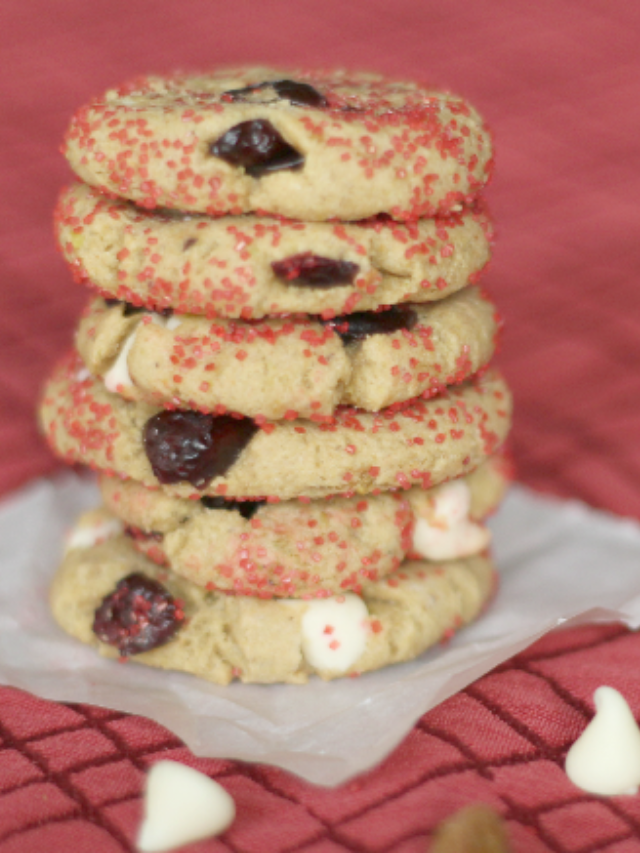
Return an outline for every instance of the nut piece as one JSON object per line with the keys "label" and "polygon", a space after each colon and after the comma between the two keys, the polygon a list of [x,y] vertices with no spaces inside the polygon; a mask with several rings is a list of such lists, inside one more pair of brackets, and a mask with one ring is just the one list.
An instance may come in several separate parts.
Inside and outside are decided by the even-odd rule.
{"label": "nut piece", "polygon": [[481,803],[463,808],[441,823],[435,830],[429,853],[510,853],[511,850],[501,818],[490,808]]}

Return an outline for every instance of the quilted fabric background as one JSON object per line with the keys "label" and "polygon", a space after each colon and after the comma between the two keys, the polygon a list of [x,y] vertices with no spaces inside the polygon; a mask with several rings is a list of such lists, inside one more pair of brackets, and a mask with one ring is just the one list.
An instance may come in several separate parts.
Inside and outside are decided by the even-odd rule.
{"label": "quilted fabric background", "polygon": [[[500,361],[516,392],[517,412],[513,443],[520,477],[527,485],[640,518],[640,399],[637,372],[640,365],[640,242],[638,235],[640,92],[640,6],[633,0],[474,0],[355,0],[271,0],[260,4],[246,0],[112,0],[104,4],[67,0],[2,0],[0,7],[0,301],[0,493],[58,468],[37,434],[33,414],[38,390],[55,356],[65,349],[86,294],[72,283],[52,243],[50,218],[57,190],[70,176],[57,148],[70,113],[95,93],[138,72],[262,60],[276,64],[346,65],[432,79],[466,94],[490,120],[498,141],[498,170],[488,196],[500,231],[496,255],[485,281],[508,321]],[[623,691],[640,717],[640,639],[618,626],[584,628],[553,634],[422,718],[401,746],[379,768],[335,791],[316,788],[276,769],[194,758],[169,732],[145,720],[102,709],[51,704],[8,688],[0,689],[0,853],[108,853],[134,850],[144,769],[160,757],[178,758],[216,777],[236,798],[239,819],[223,838],[194,845],[192,851],[337,853],[341,851],[424,851],[435,823],[464,804],[482,800],[505,816],[516,853],[629,853],[640,850],[640,798],[591,798],[570,785],[561,769],[565,751],[592,713],[592,691],[603,682]]]}

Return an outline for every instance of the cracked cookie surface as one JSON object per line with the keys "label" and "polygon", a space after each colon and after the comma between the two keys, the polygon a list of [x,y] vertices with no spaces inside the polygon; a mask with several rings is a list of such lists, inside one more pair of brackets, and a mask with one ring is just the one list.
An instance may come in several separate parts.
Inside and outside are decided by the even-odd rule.
{"label": "cracked cookie surface", "polygon": [[310,498],[343,493],[360,494],[419,485],[426,488],[474,469],[504,443],[511,423],[511,397],[507,384],[496,371],[454,387],[428,401],[419,400],[398,411],[367,413],[348,408],[338,410],[333,422],[320,424],[304,420],[255,423],[225,416],[219,418],[181,410],[171,412],[143,403],[128,402],[112,393],[88,373],[77,355],[71,354],[58,364],[45,388],[41,411],[42,426],[52,448],[63,458],[154,486],[163,485],[166,491],[181,497],[212,495],[235,497]]}
{"label": "cracked cookie surface", "polygon": [[[447,386],[461,382],[486,365],[494,352],[499,323],[494,305],[474,286],[431,305],[409,305],[378,313],[345,315],[343,320],[320,322],[314,318],[270,318],[252,323],[175,314],[168,318],[133,309],[126,304],[109,305],[101,299],[92,300],[80,323],[76,337],[76,346],[90,372],[104,381],[107,388],[129,400],[138,400],[161,406],[187,408],[220,414],[230,411],[253,418],[282,419],[308,418],[318,420],[332,416],[339,405],[350,405],[372,412],[419,396],[432,397]],[[388,316],[399,328],[388,332],[384,324]],[[357,337],[363,327],[366,337]]]}
{"label": "cracked cookie surface", "polygon": [[[472,200],[491,177],[492,139],[480,116],[464,99],[418,83],[393,80],[379,75],[344,71],[324,73],[262,68],[226,68],[206,74],[138,78],[95,99],[77,112],[67,131],[63,151],[75,173],[86,183],[151,208],[158,206],[212,214],[260,212],[310,221],[332,219],[355,220],[386,212],[399,221],[433,216]],[[287,82],[311,88],[319,97],[298,98],[280,84]]]}

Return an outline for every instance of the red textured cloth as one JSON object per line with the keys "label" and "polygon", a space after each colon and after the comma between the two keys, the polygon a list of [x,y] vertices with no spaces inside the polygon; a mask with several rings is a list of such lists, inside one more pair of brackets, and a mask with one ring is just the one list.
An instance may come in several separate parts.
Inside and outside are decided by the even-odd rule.
{"label": "red textured cloth", "polygon": [[[640,360],[640,243],[638,236],[640,89],[640,5],[631,0],[511,0],[394,1],[276,0],[260,4],[247,0],[112,0],[108,3],[2,0],[0,7],[0,353],[0,493],[59,467],[38,437],[33,417],[37,393],[54,357],[66,348],[85,295],[71,280],[53,246],[50,221],[56,193],[69,174],[57,148],[70,113],[95,93],[140,72],[261,60],[277,64],[347,65],[433,79],[467,95],[492,122],[498,142],[497,174],[488,195],[498,224],[499,244],[486,283],[508,321],[500,361],[516,392],[515,452],[521,479],[530,485],[640,518],[640,403],[636,373]],[[219,778],[236,799],[239,816],[229,834],[191,847],[192,851],[307,851],[424,851],[433,825],[464,803],[486,801],[506,817],[516,853],[629,853],[640,850],[640,798],[593,799],[570,785],[561,769],[564,753],[592,712],[591,693],[602,682],[622,690],[640,717],[640,638],[615,625],[555,633],[423,717],[405,741],[379,768],[335,791],[320,790],[274,768],[193,758],[169,732],[150,722],[111,711],[47,703],[8,688],[0,690],[0,853],[113,853],[133,850],[144,769],[159,757],[179,758]]]}

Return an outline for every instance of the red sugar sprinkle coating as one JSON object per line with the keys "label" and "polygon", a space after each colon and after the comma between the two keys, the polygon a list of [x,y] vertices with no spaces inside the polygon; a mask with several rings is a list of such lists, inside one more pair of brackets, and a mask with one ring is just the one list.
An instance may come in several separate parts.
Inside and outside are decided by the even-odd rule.
{"label": "red sugar sprinkle coating", "polygon": [[[204,413],[238,413],[255,419],[262,427],[264,420],[309,418],[328,423],[337,404],[352,403],[370,411],[393,411],[419,395],[427,399],[460,382],[485,365],[494,348],[497,328],[493,323],[493,306],[477,288],[469,288],[437,305],[401,309],[418,318],[415,326],[388,332],[384,322],[378,320],[400,309],[352,315],[367,330],[364,340],[345,346],[341,331],[306,318],[284,318],[256,321],[218,320],[213,322],[193,317],[182,318],[177,328],[164,328],[149,315],[125,305],[93,300],[82,318],[77,336],[77,346],[88,368],[95,375],[105,377],[127,341],[134,343],[127,355],[131,382],[117,386],[124,397],[170,408],[188,408]],[[265,360],[271,365],[268,384],[257,381],[265,372]],[[302,354],[318,356],[317,363],[308,363]],[[253,385],[252,394],[242,393],[247,384]],[[457,331],[446,334],[448,321]],[[120,334],[119,348],[113,337]],[[357,452],[352,445],[346,452]],[[400,429],[392,422],[391,430]]]}
{"label": "red sugar sprinkle coating", "polygon": [[[145,515],[153,500],[153,493],[139,485],[103,478],[100,483],[106,508],[118,512],[128,526],[125,532],[138,550],[160,565],[171,565],[175,572],[208,589],[249,596],[259,593],[263,597],[286,597],[329,596],[340,590],[359,593],[365,581],[375,581],[397,571],[406,557],[412,557],[412,538],[416,512],[422,512],[425,496],[415,490],[411,493],[391,493],[380,502],[365,500],[319,502],[307,509],[292,501],[274,511],[265,506],[232,501],[224,503],[214,499],[175,509],[177,519],[164,534],[142,529],[133,525],[154,523]],[[502,456],[495,456],[468,481],[473,494],[487,488],[493,503],[474,504],[473,518],[479,520],[496,505],[512,471]],[[243,507],[252,507],[258,516],[244,512]],[[322,535],[317,532],[319,520],[322,525]],[[290,553],[292,542],[298,553]]]}
{"label": "red sugar sprinkle coating", "polygon": [[[409,220],[446,210],[472,199],[490,178],[492,163],[491,135],[473,109],[460,99],[425,86],[350,72],[315,72],[256,69],[223,70],[199,77],[139,78],[94,100],[76,113],[66,134],[63,151],[80,177],[100,189],[132,199],[149,209],[161,206],[212,213],[271,212],[302,219],[317,218],[357,219],[387,210],[396,219]],[[264,178],[251,176],[251,168],[232,166],[212,154],[211,144],[244,121],[264,121],[266,115],[278,115],[278,132],[284,143],[295,134],[298,150],[305,149],[304,163]],[[276,104],[229,102],[224,92],[284,77],[312,86],[327,103],[322,108],[292,105],[285,100]],[[315,181],[322,181],[322,193],[316,191]],[[323,179],[328,170],[333,175],[330,183]],[[368,194],[357,191],[368,183]]]}
{"label": "red sugar sprinkle coating", "polygon": [[[71,267],[75,280],[98,289],[103,295],[155,310],[173,308],[176,312],[251,319],[267,315],[297,312],[320,314],[325,318],[400,302],[437,300],[476,280],[489,259],[493,230],[483,202],[438,218],[417,223],[397,223],[383,215],[352,223],[340,224],[299,222],[273,217],[262,220],[252,216],[240,218],[192,215],[186,219],[174,211],[147,211],[121,200],[106,197],[94,189],[76,183],[62,191],[54,213],[54,224],[60,250]],[[352,283],[328,289],[293,286],[274,274],[274,265],[291,264],[296,257],[312,255],[314,246],[321,244],[330,261],[359,267]],[[440,253],[444,245],[455,247],[453,253]],[[167,248],[161,253],[154,250],[160,240]],[[306,250],[297,254],[294,246]]]}
{"label": "red sugar sprinkle coating", "polygon": [[[419,400],[396,412],[365,413],[349,408],[338,409],[332,423],[316,424],[305,420],[305,434],[296,432],[297,421],[266,422],[224,477],[216,478],[201,494],[226,494],[230,497],[267,498],[317,497],[346,491],[347,481],[350,489],[365,494],[377,488],[392,489],[408,484],[436,483],[462,472],[465,457],[473,468],[502,445],[509,429],[510,397],[505,383],[491,370],[481,378],[456,387],[431,400]],[[79,461],[105,471],[113,471],[152,486],[157,485],[140,444],[144,422],[158,410],[128,403],[105,391],[93,377],[84,378],[82,365],[74,354],[60,362],[45,390],[42,411],[43,427],[52,447],[65,459]],[[455,440],[449,436],[451,407],[455,407],[465,424],[463,438]],[[187,483],[165,486],[167,491],[182,497],[192,497],[195,491]],[[345,453],[346,445],[356,446],[356,454]],[[434,440],[437,435],[446,436],[441,446]],[[499,402],[494,395],[496,389],[505,396]],[[425,442],[421,445],[411,441],[417,435]],[[249,466],[243,461],[250,456],[253,460]],[[277,473],[272,467],[277,458]]]}

